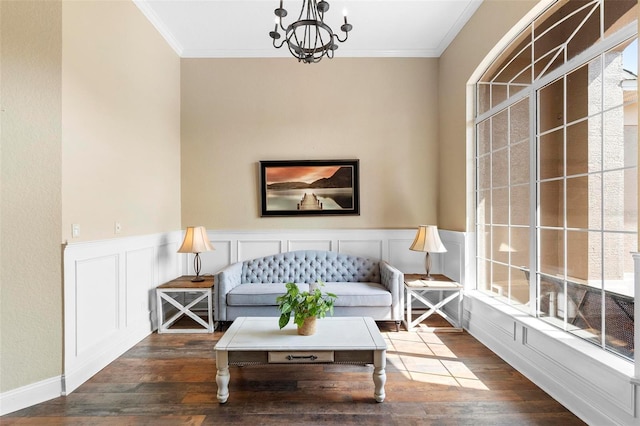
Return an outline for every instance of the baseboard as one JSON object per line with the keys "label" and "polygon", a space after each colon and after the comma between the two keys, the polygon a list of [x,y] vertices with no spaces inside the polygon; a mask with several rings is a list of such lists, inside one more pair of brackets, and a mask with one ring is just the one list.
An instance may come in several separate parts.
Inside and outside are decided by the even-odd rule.
{"label": "baseboard", "polygon": [[56,376],[51,378],[8,391],[0,394],[0,416],[8,414],[34,405],[58,397],[62,395],[62,376]]}

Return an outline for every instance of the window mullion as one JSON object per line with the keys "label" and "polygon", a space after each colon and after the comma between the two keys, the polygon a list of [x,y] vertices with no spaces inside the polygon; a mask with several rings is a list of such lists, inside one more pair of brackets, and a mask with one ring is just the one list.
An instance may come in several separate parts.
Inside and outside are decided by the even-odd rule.
{"label": "window mullion", "polygon": [[[599,239],[600,237],[600,258],[605,260],[605,227],[604,200],[605,182],[604,173],[605,167],[604,163],[605,147],[605,142],[604,137],[607,124],[605,118],[606,111],[604,107],[605,91],[604,77],[605,75],[605,53],[601,53],[600,68],[600,73],[603,77],[603,82],[600,86],[600,100],[601,104],[600,108],[602,116],[600,130],[600,158],[602,158],[600,166],[600,220]],[[601,333],[600,340],[601,348],[606,350],[606,324],[605,320],[606,316],[605,283],[604,284],[605,274],[605,269],[606,265],[601,260],[599,273],[600,275],[601,323]]]}
{"label": "window mullion", "polygon": [[529,281],[529,296],[530,304],[529,311],[530,315],[537,317],[539,310],[539,288],[538,284],[539,256],[538,241],[539,233],[538,226],[539,222],[538,179],[538,147],[537,138],[538,120],[537,107],[539,103],[537,93],[533,90],[529,90],[529,159],[530,163],[529,184],[530,209],[529,220]]}
{"label": "window mullion", "polygon": [[569,97],[567,90],[567,76],[563,76],[563,109],[562,113],[563,137],[563,177],[562,181],[563,187],[563,208],[562,212],[563,218],[563,250],[564,264],[562,276],[563,276],[563,329],[568,331],[568,301],[569,297],[568,286],[568,263],[569,259],[568,244],[569,235],[568,232],[568,217],[567,194],[568,190],[567,179],[567,158],[568,154],[567,145],[567,116],[568,110],[567,106]]}

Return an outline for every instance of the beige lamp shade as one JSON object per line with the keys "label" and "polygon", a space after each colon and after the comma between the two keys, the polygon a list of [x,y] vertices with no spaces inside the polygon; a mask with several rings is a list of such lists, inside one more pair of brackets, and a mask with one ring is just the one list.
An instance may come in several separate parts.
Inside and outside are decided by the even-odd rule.
{"label": "beige lamp shade", "polygon": [[439,236],[437,226],[431,225],[420,225],[415,238],[410,248],[411,251],[432,252],[447,252],[446,248],[443,244]]}
{"label": "beige lamp shade", "polygon": [[183,242],[177,253],[198,253],[215,250],[209,241],[205,227],[201,226],[187,228]]}

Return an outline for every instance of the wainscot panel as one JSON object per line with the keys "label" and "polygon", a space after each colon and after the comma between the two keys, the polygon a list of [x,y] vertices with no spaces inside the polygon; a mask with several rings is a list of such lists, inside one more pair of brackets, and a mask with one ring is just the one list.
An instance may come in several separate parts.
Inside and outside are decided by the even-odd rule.
{"label": "wainscot panel", "polygon": [[281,240],[237,240],[237,258],[242,261],[265,256],[275,253],[281,252],[284,245]]}
{"label": "wainscot panel", "polygon": [[104,338],[112,338],[119,328],[120,318],[119,312],[121,308],[118,285],[119,279],[118,269],[120,263],[118,254],[110,254],[104,256],[81,260],[75,263],[76,278],[72,290],[77,301],[91,300],[95,303],[76,303],[75,308],[75,328],[76,332],[73,344],[74,349],[70,354],[76,357],[81,357],[96,351]]}
{"label": "wainscot panel", "polygon": [[373,240],[339,240],[338,245],[338,252],[351,255],[354,255],[367,258],[382,259],[383,257],[383,246],[384,242],[380,239]]}
{"label": "wainscot panel", "polygon": [[68,244],[64,251],[64,357],[63,394],[68,394],[150,333],[155,327],[154,302],[155,286],[181,275],[182,271],[177,252],[182,236],[180,231],[170,233],[73,244]]}
{"label": "wainscot panel", "polygon": [[154,288],[155,250],[150,247],[142,249],[130,251],[126,253],[126,272],[124,302],[126,305],[126,310],[125,327],[129,327],[137,323],[143,322],[150,318],[155,306],[152,302],[154,300],[152,292],[155,292]]}
{"label": "wainscot panel", "polygon": [[288,243],[288,251],[307,250],[332,251],[333,249],[332,240],[319,240],[315,241],[311,240],[290,240]]}

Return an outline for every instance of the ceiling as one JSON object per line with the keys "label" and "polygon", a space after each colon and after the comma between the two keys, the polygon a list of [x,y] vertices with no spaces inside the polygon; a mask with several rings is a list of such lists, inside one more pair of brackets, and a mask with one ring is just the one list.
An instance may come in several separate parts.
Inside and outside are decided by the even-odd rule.
{"label": "ceiling", "polygon": [[[325,16],[325,22],[341,35],[339,28],[342,23],[343,10],[347,10],[349,23],[353,25],[348,41],[342,44],[336,52],[336,57],[439,57],[479,6],[483,0],[351,0],[345,1],[329,0],[330,9]],[[268,34],[274,27],[274,9],[279,6],[279,0],[134,0],[134,2],[175,51],[183,58],[251,58],[286,57],[290,55],[286,48],[275,49]],[[284,7],[289,13],[282,23],[286,26],[299,16],[302,0],[284,0]]]}

